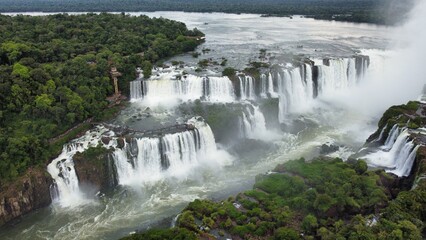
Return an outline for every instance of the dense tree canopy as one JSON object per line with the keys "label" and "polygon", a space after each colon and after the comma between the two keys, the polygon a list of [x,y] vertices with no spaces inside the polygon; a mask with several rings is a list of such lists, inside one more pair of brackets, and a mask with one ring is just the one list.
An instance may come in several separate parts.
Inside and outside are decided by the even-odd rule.
{"label": "dense tree canopy", "polygon": [[200,42],[196,39],[203,34],[196,29],[190,30],[182,23],[161,18],[152,19],[145,16],[133,17],[122,14],[103,14],[72,15],[62,14],[41,17],[19,16],[13,17],[0,15],[0,171],[0,180],[10,179],[22,173],[30,166],[46,162],[55,152],[49,148],[48,140],[89,117],[100,118],[108,104],[106,97],[112,94],[113,89],[109,74],[111,66],[116,66],[123,75],[120,79],[120,88],[125,94],[128,90],[128,82],[136,77],[135,67],[142,67],[148,72],[154,63],[160,59],[194,49]]}
{"label": "dense tree canopy", "polygon": [[408,191],[402,191],[393,199],[391,182],[395,179],[383,171],[365,171],[363,161],[348,163],[338,159],[317,158],[308,163],[302,159],[288,162],[277,166],[271,174],[259,175],[252,190],[247,191],[219,202],[208,200],[196,200],[192,202],[182,211],[177,220],[176,227],[169,229],[152,229],[144,233],[136,234],[123,238],[123,240],[156,239],[181,239],[182,234],[190,239],[220,239],[224,238],[241,239],[381,239],[422,239],[422,232],[424,228],[426,199],[425,181],[421,182],[416,188]]}
{"label": "dense tree canopy", "polygon": [[401,21],[412,6],[413,0],[400,1],[396,0],[261,0],[160,0],[102,0],[102,4],[97,0],[0,0],[0,12],[46,11],[51,12],[71,12],[80,11],[84,12],[91,11],[97,12],[108,11],[177,11],[204,12],[250,13],[280,15],[280,16],[291,15],[308,15],[316,18],[340,20],[344,21],[367,22],[383,24],[392,24]]}

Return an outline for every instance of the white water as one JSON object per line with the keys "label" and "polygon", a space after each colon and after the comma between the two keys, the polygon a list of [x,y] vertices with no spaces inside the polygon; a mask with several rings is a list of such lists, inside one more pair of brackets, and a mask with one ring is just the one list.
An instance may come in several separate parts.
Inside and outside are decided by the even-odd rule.
{"label": "white water", "polygon": [[206,123],[198,121],[193,118],[188,122],[195,125],[196,129],[172,134],[167,134],[162,137],[156,138],[140,138],[134,139],[132,143],[127,143],[123,149],[117,149],[114,153],[114,159],[117,170],[119,185],[140,186],[147,184],[152,184],[163,179],[170,178],[180,180],[186,179],[195,168],[205,165],[220,167],[230,164],[232,161],[232,157],[224,151],[217,149],[213,133],[210,128]]}
{"label": "white water", "polygon": [[143,95],[142,88],[142,80],[136,80],[131,82],[130,83],[130,97],[132,101],[142,99]]}
{"label": "white water", "polygon": [[[318,80],[318,95],[328,95],[333,94],[336,90],[340,90],[345,89],[351,86],[354,86],[357,80],[356,74],[355,63],[355,59],[351,58],[338,58],[336,59],[329,59],[329,66],[324,64],[317,64],[322,62],[320,61],[316,61],[316,65],[319,67]],[[363,66],[359,71],[364,72],[366,66]]]}
{"label": "white water", "polygon": [[379,135],[373,142],[380,142],[382,140],[384,133],[387,128],[388,125],[386,124],[382,129]]}
{"label": "white water", "polygon": [[[356,69],[356,58],[338,58],[336,59],[327,59],[329,66],[323,64],[324,60],[314,59],[315,65],[318,69],[317,86],[314,85],[313,73],[312,66],[306,63],[299,67],[289,69],[285,68],[276,74],[276,78],[278,92],[269,93],[274,88],[265,88],[270,81],[266,82],[266,76],[262,76],[262,85],[263,97],[270,96],[274,96],[278,95],[279,99],[279,121],[284,122],[287,114],[304,112],[309,109],[313,100],[317,97],[323,97],[332,96],[337,93],[351,88],[356,86],[362,77],[363,78],[368,68],[366,59],[361,58],[362,62],[360,69]],[[357,71],[361,72],[358,78]],[[314,96],[316,91],[319,96]],[[274,76],[270,74],[268,76]]]}
{"label": "white water", "polygon": [[230,102],[235,100],[234,89],[231,82],[228,77],[201,77],[189,74],[181,77],[181,79],[175,79],[177,72],[165,72],[153,77],[148,80],[136,80],[131,82],[130,90],[131,92],[131,101],[145,100],[153,104],[164,103],[176,103],[176,101],[186,101],[200,99],[212,102]]}
{"label": "white water", "polygon": [[399,130],[399,128],[394,126],[386,141],[385,145],[377,151],[372,153],[365,156],[370,166],[378,167],[383,168],[388,172],[394,173],[399,176],[409,176],[416,154],[418,148],[409,137],[410,135],[407,129],[403,128],[404,129]]}
{"label": "white water", "polygon": [[256,99],[255,90],[255,80],[253,77],[244,75],[245,76],[239,76],[240,90],[240,99],[243,100],[252,100]]}
{"label": "white water", "polygon": [[78,152],[83,152],[90,147],[94,147],[98,145],[102,135],[111,136],[114,134],[103,127],[98,127],[89,131],[88,131],[81,137],[74,140],[69,143],[64,145],[63,149],[60,155],[49,164],[47,168],[48,171],[54,180],[55,186],[51,188],[52,192],[53,201],[58,202],[63,207],[75,206],[88,201],[80,190],[78,178],[75,171],[72,157]]}
{"label": "white water", "polygon": [[[208,170],[204,181],[195,182],[189,177],[189,181],[164,184],[160,183],[155,187],[139,196],[128,194],[100,200],[98,209],[92,209],[86,205],[68,211],[61,209],[54,213],[43,213],[15,227],[10,234],[0,234],[13,239],[117,239],[138,228],[144,228],[146,223],[150,224],[164,217],[175,215],[190,201],[196,198],[205,198],[216,197],[234,186],[239,186],[243,190],[251,187],[250,181],[258,174],[272,168],[278,163],[303,156],[319,145],[325,142],[328,136],[334,139],[345,139],[344,135],[349,135],[349,140],[355,140],[356,144],[361,144],[367,135],[362,133],[347,134],[345,127],[363,123],[362,128],[365,132],[365,126],[371,122],[358,121],[358,112],[350,111],[354,108],[343,108],[351,114],[321,112],[325,120],[321,120],[318,129],[313,129],[306,137],[296,136],[280,142],[281,150],[276,156],[263,156],[254,166],[242,164],[216,171]],[[257,15],[248,15],[182,13],[177,12],[167,13],[146,13],[151,16],[172,18],[186,22],[190,28],[196,27],[206,33],[207,41],[202,47],[214,49],[211,53],[227,57],[230,63],[237,62],[243,69],[247,59],[251,58],[257,53],[259,48],[264,48],[281,53],[289,52],[301,39],[305,39],[303,49],[297,49],[308,55],[318,48],[335,55],[335,50],[349,54],[355,49],[372,48],[381,48],[386,41],[385,35],[389,28],[370,25],[320,21],[304,18],[261,18]],[[198,61],[189,56],[185,62]],[[354,103],[366,108],[369,104]],[[419,68],[408,67],[407,70],[412,71]],[[414,57],[413,62],[423,63]],[[386,94],[391,97],[398,96],[396,94]],[[375,91],[382,89],[379,85]],[[141,13],[130,13],[135,16]],[[236,191],[225,195],[233,195]],[[159,101],[166,100],[158,97]]]}
{"label": "white water", "polygon": [[387,150],[391,149],[400,133],[400,130],[397,124],[395,124],[390,131],[388,136],[383,146],[381,147],[385,150]]}
{"label": "white water", "polygon": [[269,132],[266,128],[266,125],[264,116],[261,111],[260,111],[258,106],[255,106],[251,104],[247,104],[245,108],[245,111],[243,111],[243,115],[240,120],[241,122],[241,128],[242,136],[246,138],[253,139],[263,139],[267,136]]}
{"label": "white water", "polygon": [[231,102],[235,100],[234,89],[232,83],[229,79],[228,77],[209,77],[206,79],[207,87],[208,85],[208,90],[205,95],[209,101],[216,102]]}

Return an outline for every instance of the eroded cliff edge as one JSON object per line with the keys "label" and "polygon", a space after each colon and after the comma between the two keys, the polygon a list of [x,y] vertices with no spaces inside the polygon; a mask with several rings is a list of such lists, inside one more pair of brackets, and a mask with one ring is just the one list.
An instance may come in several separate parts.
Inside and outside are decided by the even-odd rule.
{"label": "eroded cliff edge", "polygon": [[45,169],[40,167],[28,169],[25,174],[14,181],[2,185],[0,191],[0,226],[23,215],[40,208],[49,206],[52,202],[49,189],[52,183],[52,179]]}

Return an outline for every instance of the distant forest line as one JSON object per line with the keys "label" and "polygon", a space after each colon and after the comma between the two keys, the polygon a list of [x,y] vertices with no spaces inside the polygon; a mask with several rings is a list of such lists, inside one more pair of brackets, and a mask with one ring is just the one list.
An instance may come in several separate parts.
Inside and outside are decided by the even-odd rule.
{"label": "distant forest line", "polygon": [[121,1],[111,0],[7,0],[0,0],[0,12],[28,12],[32,11],[53,12],[102,12],[115,11],[119,12],[142,11],[172,11],[205,12],[243,13],[270,14],[279,16],[296,15],[305,15],[313,18],[344,21],[373,23],[390,25],[397,24],[403,21],[406,17],[413,4],[414,0],[399,1],[395,0],[261,0],[263,1],[255,0],[123,0]]}

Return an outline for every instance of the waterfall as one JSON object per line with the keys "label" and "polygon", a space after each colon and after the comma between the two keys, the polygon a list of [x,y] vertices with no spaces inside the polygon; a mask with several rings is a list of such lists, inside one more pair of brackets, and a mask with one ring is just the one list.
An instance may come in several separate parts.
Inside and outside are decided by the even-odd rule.
{"label": "waterfall", "polygon": [[268,77],[268,91],[267,89],[268,93],[272,96],[271,97],[275,96],[274,91],[273,78],[271,72],[269,72]]}
{"label": "waterfall", "polygon": [[260,139],[264,137],[267,132],[265,120],[264,116],[260,110],[258,106],[255,106],[251,104],[247,104],[245,109],[244,110],[240,119],[241,133],[241,137],[252,139]]}
{"label": "waterfall", "polygon": [[399,128],[397,124],[395,124],[390,131],[388,136],[384,144],[381,148],[385,150],[387,150],[391,149],[396,140],[400,133],[400,132]]}
{"label": "waterfall", "polygon": [[[309,102],[319,96],[331,96],[333,92],[348,88],[356,85],[359,80],[359,76],[364,76],[365,70],[368,66],[369,61],[364,57],[357,57],[350,58],[324,59],[314,59],[315,73],[313,67],[309,64],[303,63],[298,67],[288,68],[287,66],[282,68],[277,74],[276,82],[278,87],[279,109],[279,121],[282,122],[286,119],[286,114],[294,112],[302,111],[309,106]],[[261,80],[261,96],[264,97],[269,93],[268,83],[266,75],[262,75]]]}
{"label": "waterfall", "polygon": [[347,68],[347,74],[348,86],[350,87],[355,86],[357,82],[356,67],[355,59],[353,58],[349,58],[348,60],[347,58],[348,63]]}
{"label": "waterfall", "polygon": [[255,87],[254,78],[250,76],[239,76],[240,90],[240,99],[243,100],[253,100],[256,98],[255,91]]}
{"label": "waterfall", "polygon": [[[299,67],[291,69],[282,69],[282,77],[280,72],[277,79],[278,84],[279,106],[280,104],[279,113],[279,118],[281,122],[285,119],[285,115],[288,113],[298,111],[305,109],[307,105],[313,98],[313,91],[312,70],[311,65],[305,66],[303,70]],[[302,71],[306,71],[303,75]]]}
{"label": "waterfall", "polygon": [[[199,121],[194,118],[187,122],[194,125],[195,129],[177,133],[167,134],[161,137],[151,138],[146,137],[133,139],[130,143],[126,143],[123,149],[116,149],[113,156],[117,168],[118,182],[121,185],[140,185],[146,183],[158,181],[168,177],[179,178],[185,178],[190,174],[192,169],[203,164],[207,158],[211,158],[217,156],[218,151],[212,131],[208,125],[202,121]],[[222,160],[212,158],[217,163]]]}
{"label": "waterfall", "polygon": [[[393,173],[399,176],[409,176],[416,154],[417,150],[419,146],[416,146],[410,138],[410,135],[407,129],[404,128],[400,130],[399,128],[394,126],[391,131],[385,145],[381,147],[378,151],[371,153],[365,156],[369,165],[376,167],[380,167],[385,168],[385,171]],[[395,139],[395,135],[397,136]]]}
{"label": "waterfall", "polygon": [[383,136],[385,131],[386,130],[388,125],[386,124],[382,129],[378,137],[371,142],[378,142],[382,141]]}
{"label": "waterfall", "polygon": [[47,170],[54,180],[54,185],[50,187],[52,200],[59,202],[64,207],[76,205],[86,200],[85,199],[79,188],[79,183],[74,166],[74,163],[72,157],[78,152],[83,152],[90,147],[97,146],[102,135],[112,136],[113,133],[102,127],[98,127],[93,130],[87,131],[85,135],[72,141],[67,144],[65,144],[60,155],[56,158],[47,166]]}
{"label": "waterfall", "polygon": [[260,80],[260,95],[262,98],[266,98],[267,96],[267,84],[266,75],[264,74],[262,74]]}
{"label": "waterfall", "polygon": [[274,84],[273,77],[271,72],[269,72],[268,75],[262,74],[261,77],[260,82],[261,80],[260,93],[260,97],[264,98],[273,97],[278,97],[276,93],[275,91],[274,93]]}
{"label": "waterfall", "polygon": [[230,102],[235,99],[234,90],[232,83],[228,77],[200,77],[193,75],[186,75],[179,79],[166,78],[145,80],[143,82],[143,90],[142,94],[144,99],[150,100],[154,102],[160,103],[168,100],[173,101],[177,99],[179,100],[186,101],[200,99],[213,102]]}
{"label": "waterfall", "polygon": [[198,99],[203,96],[203,79],[199,77],[191,75],[189,75],[185,78],[180,80],[165,79],[155,80],[144,80],[144,98],[160,102],[166,99],[180,99],[185,101]]}
{"label": "waterfall", "polygon": [[[116,169],[118,184],[125,185],[143,184],[143,183],[161,180],[167,177],[181,178],[185,179],[194,167],[210,165],[217,169],[218,167],[229,164],[233,158],[226,152],[217,148],[213,133],[208,124],[202,120],[197,118],[193,118],[187,121],[188,126],[192,126],[194,129],[171,134],[166,134],[160,137],[152,137],[134,138],[124,141],[124,145],[121,149],[117,147],[117,138],[112,138],[108,144],[102,144],[106,148],[115,148],[112,156],[114,163],[113,165]],[[85,135],[72,141],[64,146],[61,154],[48,165],[47,169],[54,180],[54,185],[50,187],[52,199],[64,207],[76,206],[87,201],[79,187],[79,181],[74,167],[73,156],[78,152],[83,152],[90,147],[94,147],[101,143],[100,139],[104,136],[111,138],[115,134],[103,127],[98,126],[93,130],[87,131]]]}
{"label": "waterfall", "polygon": [[319,95],[323,94],[329,94],[336,90],[343,89],[354,86],[364,77],[369,61],[364,57],[360,56],[356,56],[351,58],[324,59],[321,65],[321,61],[316,60],[314,65],[318,66],[318,76],[317,80],[318,84],[318,91]]}
{"label": "waterfall", "polygon": [[207,99],[210,101],[215,102],[232,102],[235,98],[234,93],[234,89],[232,83],[228,77],[208,77],[207,80],[209,88],[209,93],[205,94]]}
{"label": "waterfall", "polygon": [[142,80],[135,80],[130,82],[130,99],[133,100],[137,100],[142,99],[143,95],[142,88]]}
{"label": "waterfall", "polygon": [[306,85],[306,95],[309,99],[313,99],[314,97],[314,88],[313,81],[312,66],[308,64],[304,64],[305,74],[304,81]]}

